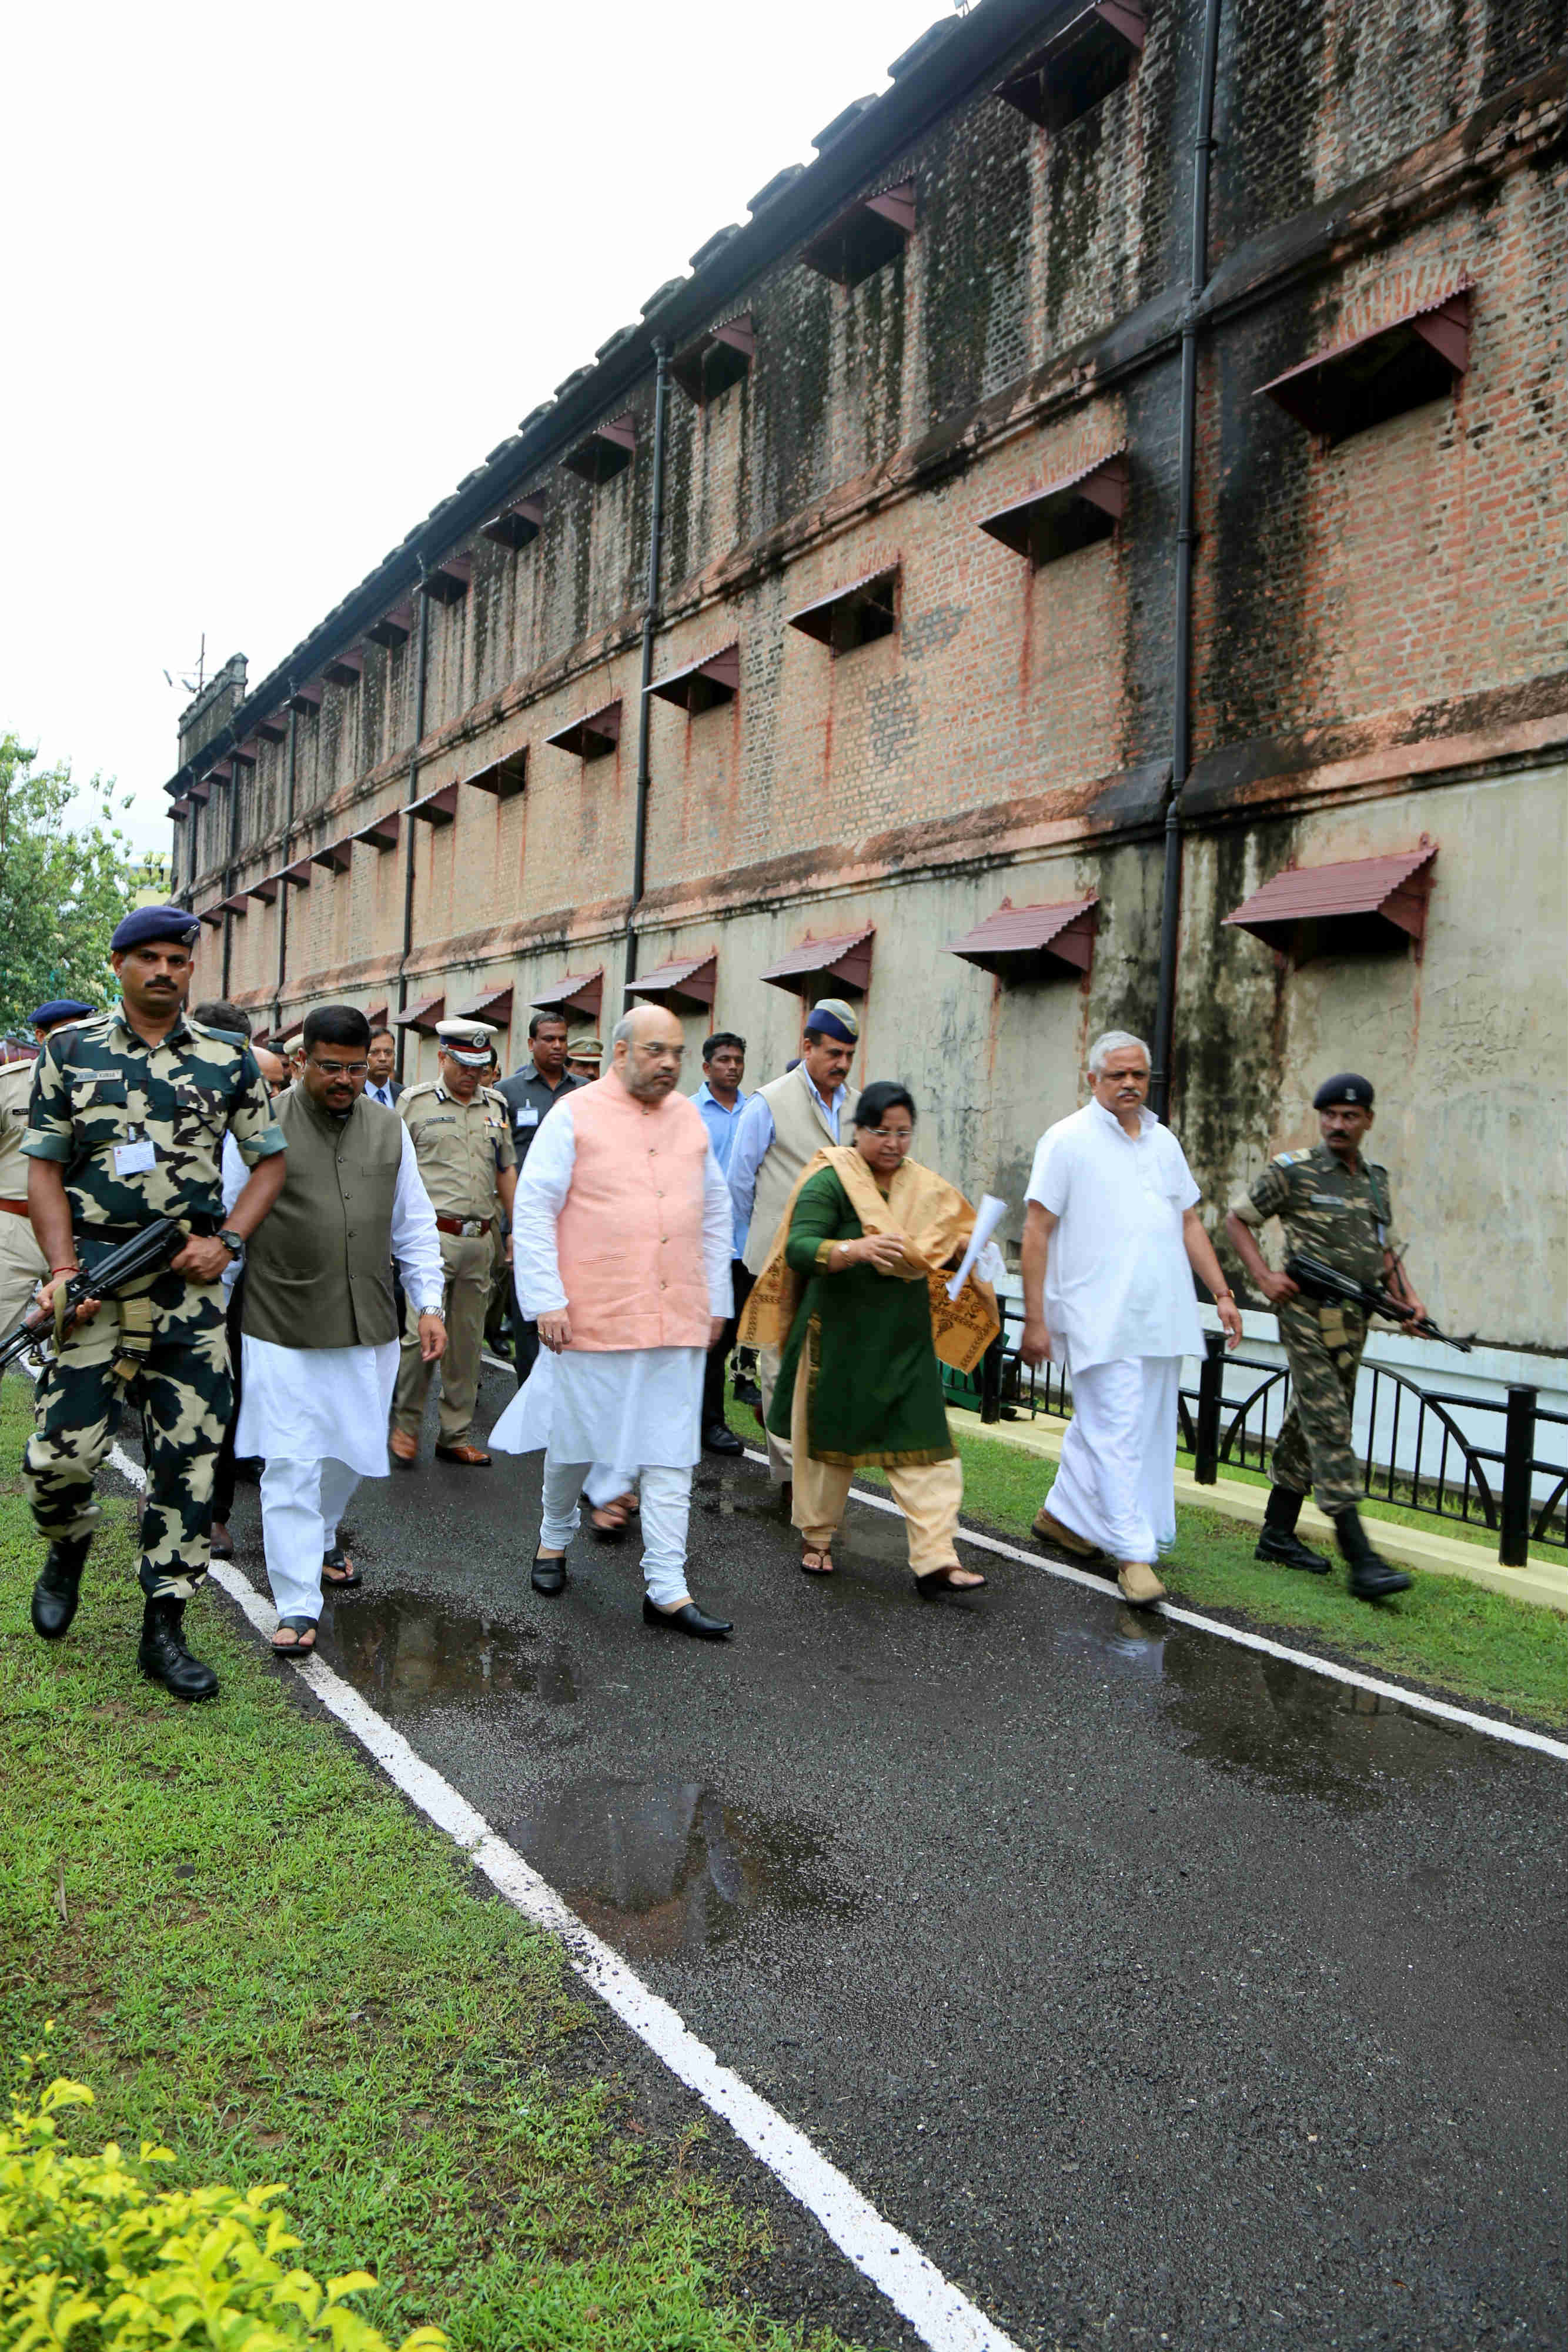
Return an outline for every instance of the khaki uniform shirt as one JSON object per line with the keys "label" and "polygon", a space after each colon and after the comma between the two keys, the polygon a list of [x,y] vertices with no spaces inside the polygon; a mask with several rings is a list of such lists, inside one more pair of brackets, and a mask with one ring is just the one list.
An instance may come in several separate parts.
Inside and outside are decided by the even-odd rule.
{"label": "khaki uniform shirt", "polygon": [[27,1113],[37,1064],[30,1058],[0,1066],[0,1200],[25,1201],[26,1197],[26,1162],[21,1148],[27,1123]]}
{"label": "khaki uniform shirt", "polygon": [[456,1101],[439,1081],[404,1089],[397,1106],[414,1143],[420,1174],[437,1217],[474,1223],[476,1233],[496,1216],[498,1204],[497,1172],[516,1166],[508,1106],[491,1088],[478,1087],[467,1105]]}
{"label": "khaki uniform shirt", "polygon": [[1278,1155],[1233,1205],[1235,1214],[1256,1230],[1275,1215],[1281,1219],[1288,1255],[1301,1252],[1318,1256],[1345,1275],[1365,1284],[1384,1280],[1384,1252],[1392,1244],[1390,1195],[1386,1170],[1364,1160],[1350,1169],[1322,1142],[1309,1150]]}

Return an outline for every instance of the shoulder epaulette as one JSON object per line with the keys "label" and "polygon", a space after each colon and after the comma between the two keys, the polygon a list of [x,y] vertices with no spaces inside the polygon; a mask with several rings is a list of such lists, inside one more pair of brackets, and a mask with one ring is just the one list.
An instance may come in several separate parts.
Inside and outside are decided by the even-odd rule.
{"label": "shoulder epaulette", "polygon": [[1275,1156],[1272,1164],[1284,1167],[1293,1166],[1311,1157],[1309,1150],[1294,1150],[1283,1152]]}
{"label": "shoulder epaulette", "polygon": [[423,1081],[414,1085],[405,1085],[399,1098],[398,1108],[413,1098],[427,1093],[434,1093],[437,1089],[437,1081]]}
{"label": "shoulder epaulette", "polygon": [[250,1040],[245,1034],[187,1018],[186,1028],[192,1035],[198,1038],[214,1040],[243,1050],[249,1049]]}

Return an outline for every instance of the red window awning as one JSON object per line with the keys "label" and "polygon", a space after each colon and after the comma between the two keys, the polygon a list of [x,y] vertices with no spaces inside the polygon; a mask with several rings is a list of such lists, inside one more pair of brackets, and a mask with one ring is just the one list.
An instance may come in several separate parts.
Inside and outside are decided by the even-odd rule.
{"label": "red window awning", "polygon": [[1124,450],[1086,465],[978,522],[979,529],[1039,566],[1113,534],[1124,510],[1128,476],[1127,460]]}
{"label": "red window awning", "polygon": [[367,1010],[366,1018],[372,1031],[387,1027],[388,1013],[388,1005],[384,1002]]}
{"label": "red window awning", "polygon": [[405,642],[412,632],[413,618],[413,607],[407,604],[393,608],[368,627],[366,633],[370,640],[384,649],[394,649]]}
{"label": "red window awning", "polygon": [[894,259],[903,249],[915,225],[915,182],[906,180],[852,203],[802,248],[800,257],[802,266],[851,289]]}
{"label": "red window awning", "polygon": [[531,496],[518,500],[488,519],[480,526],[481,535],[495,543],[517,551],[538,536],[544,518],[545,508],[542,497]]}
{"label": "red window awning", "polygon": [[737,641],[713,654],[651,682],[647,691],[694,713],[733,699],[739,686],[739,648]]}
{"label": "red window awning", "polygon": [[747,373],[755,352],[755,333],[750,312],[736,316],[676,353],[670,362],[670,374],[690,399],[700,405],[715,398]]}
{"label": "red window awning", "polygon": [[593,1020],[598,1020],[601,1009],[603,990],[603,971],[600,968],[588,974],[569,974],[528,1001],[535,1011],[575,1012]]}
{"label": "red window awning", "polygon": [[219,903],[219,911],[243,918],[248,913],[247,898],[246,893],[239,892],[226,898]]}
{"label": "red window awning", "polygon": [[311,854],[311,863],[336,873],[348,871],[351,863],[352,843],[350,838],[343,838],[322,846]]}
{"label": "red window awning", "polygon": [[995,93],[1048,131],[1060,131],[1127,79],[1145,40],[1145,10],[1142,0],[1084,0],[1043,46],[1010,73]]}
{"label": "red window awning", "polygon": [[1301,927],[1312,926],[1314,936],[1308,944],[1351,950],[1422,941],[1437,845],[1427,839],[1414,850],[1314,867],[1290,867],[1276,875],[1224,919],[1281,950],[1301,950]]}
{"label": "red window awning", "polygon": [[625,995],[666,1003],[674,1009],[711,1009],[716,993],[716,950],[698,957],[669,962],[626,984]]}
{"label": "red window awning", "polygon": [[394,1025],[406,1026],[423,1034],[434,1034],[435,1024],[444,1017],[444,993],[432,996],[410,1007],[396,1016]]}
{"label": "red window awning", "polygon": [[395,846],[400,835],[402,811],[394,810],[382,814],[357,830],[351,837],[356,843],[364,843],[382,853],[388,852]]}
{"label": "red window awning", "polygon": [[191,812],[191,802],[187,797],[182,796],[170,801],[167,814],[174,822],[183,824],[187,821]]}
{"label": "red window awning", "polygon": [[319,710],[322,698],[322,687],[318,681],[305,684],[289,695],[287,708],[300,715],[307,715]]}
{"label": "red window awning", "polygon": [[256,736],[261,741],[274,745],[279,744],[286,740],[287,730],[286,713],[281,711],[275,715],[268,715],[258,721],[256,730]]}
{"label": "red window awning", "polygon": [[561,459],[562,464],[596,487],[611,479],[632,463],[636,445],[636,423],[632,413],[627,412],[598,426],[587,438]]}
{"label": "red window awning", "polygon": [[511,1021],[514,992],[513,987],[508,985],[483,995],[461,1008],[457,1017],[488,1023],[499,1028],[507,1026]]}
{"label": "red window awning", "polygon": [[456,811],[460,786],[453,782],[432,792],[407,806],[406,813],[411,821],[417,821],[436,827],[445,826],[454,821]]}
{"label": "red window awning", "polygon": [[948,943],[947,951],[990,973],[1013,981],[1086,972],[1091,965],[1097,919],[1098,895],[1092,894],[1074,900],[1016,908],[1005,898],[997,912],[957,940]]}
{"label": "red window awning", "polygon": [[622,719],[622,704],[619,698],[597,710],[571,723],[546,739],[551,746],[564,750],[586,761],[607,755],[615,750],[619,740]]}
{"label": "red window awning", "polygon": [[364,665],[364,656],[361,650],[354,649],[337,656],[325,665],[323,675],[328,682],[345,688],[358,687],[361,677]]}
{"label": "red window awning", "polygon": [[282,870],[281,881],[299,888],[308,887],[311,880],[311,871],[314,860],[310,856],[307,856]]}
{"label": "red window awning", "polygon": [[491,762],[484,768],[462,779],[466,784],[492,794],[499,801],[507,801],[522,793],[526,785],[527,751],[525,747]]}
{"label": "red window awning", "polygon": [[863,996],[869,984],[875,925],[870,925],[854,932],[821,939],[807,938],[801,944],[759,975],[760,980],[802,996],[828,992],[820,983],[831,982],[836,988]]}
{"label": "red window awning", "polygon": [[1254,397],[1270,397],[1303,426],[1332,443],[1448,394],[1469,369],[1471,289],[1467,285],[1389,322],[1321,352],[1258,388]]}
{"label": "red window awning", "polygon": [[277,899],[282,877],[278,873],[259,879],[248,887],[246,896],[270,905]]}
{"label": "red window awning", "polygon": [[198,919],[200,922],[216,928],[222,926],[225,918],[221,904],[198,911]]}
{"label": "red window awning", "polygon": [[453,553],[428,571],[419,583],[419,593],[448,605],[459,601],[468,593],[472,572],[472,557],[465,553]]}
{"label": "red window awning", "polygon": [[839,652],[891,634],[896,626],[896,599],[899,568],[895,563],[833,591],[788,616],[788,625]]}

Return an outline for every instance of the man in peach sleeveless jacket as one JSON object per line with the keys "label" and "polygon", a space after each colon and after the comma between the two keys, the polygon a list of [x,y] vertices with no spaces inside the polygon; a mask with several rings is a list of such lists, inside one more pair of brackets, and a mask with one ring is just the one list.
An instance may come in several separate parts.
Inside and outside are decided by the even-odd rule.
{"label": "man in peach sleeveless jacket", "polygon": [[539,1127],[514,1198],[514,1277],[521,1315],[537,1324],[542,1350],[529,1379],[490,1434],[491,1448],[523,1453],[545,1447],[543,1520],[530,1581],[546,1597],[561,1592],[582,1485],[594,1462],[640,1473],[646,1623],[712,1641],[728,1635],[731,1625],[697,1607],[686,1584],[686,1541],[693,1469],[700,1455],[700,1416],[706,1355],[731,1313],[731,1209],[728,1189],[695,1104],[675,1092],[684,1046],[680,1022],[664,1008],[645,1004],[624,1017],[613,1030],[612,1067],[603,1077],[562,1097]]}

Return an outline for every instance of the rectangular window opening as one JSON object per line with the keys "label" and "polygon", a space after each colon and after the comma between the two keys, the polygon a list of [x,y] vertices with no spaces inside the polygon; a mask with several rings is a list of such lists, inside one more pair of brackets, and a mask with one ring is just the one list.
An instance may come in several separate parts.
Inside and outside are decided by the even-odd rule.
{"label": "rectangular window opening", "polygon": [[837,655],[894,634],[897,626],[898,567],[894,566],[835,592],[788,617],[789,625],[826,645]]}
{"label": "rectangular window opening", "polygon": [[706,406],[747,375],[755,353],[755,338],[749,312],[728,321],[675,355],[671,363],[671,373],[679,386],[695,404]]}
{"label": "rectangular window opening", "polygon": [[801,249],[801,265],[849,289],[860,284],[901,255],[915,225],[915,184],[911,179],[866,198],[857,200]]}
{"label": "rectangular window opening", "polygon": [[1327,446],[1407,411],[1449,396],[1468,372],[1471,289],[1466,286],[1444,299],[1320,354],[1259,388],[1256,397],[1269,396]]}
{"label": "rectangular window opening", "polygon": [[1049,132],[1058,132],[1092,110],[1129,79],[1145,37],[1145,9],[1134,0],[1092,0],[1071,17],[1052,38],[998,85],[995,94]]}
{"label": "rectangular window opening", "polygon": [[565,466],[595,487],[602,486],[631,465],[636,447],[636,428],[634,417],[629,412],[600,426],[561,460]]}

